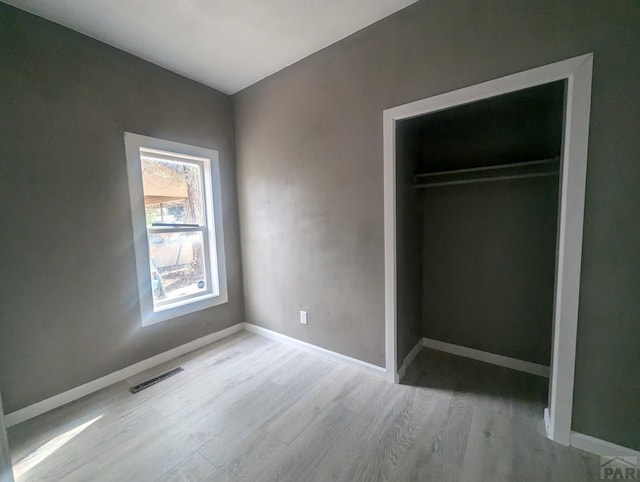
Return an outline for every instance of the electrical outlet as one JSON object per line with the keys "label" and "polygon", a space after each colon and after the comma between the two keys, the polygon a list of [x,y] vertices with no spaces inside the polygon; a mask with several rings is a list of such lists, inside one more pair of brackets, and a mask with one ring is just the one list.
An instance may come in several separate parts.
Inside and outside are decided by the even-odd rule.
{"label": "electrical outlet", "polygon": [[307,311],[300,311],[300,323],[306,325],[308,320],[308,316]]}

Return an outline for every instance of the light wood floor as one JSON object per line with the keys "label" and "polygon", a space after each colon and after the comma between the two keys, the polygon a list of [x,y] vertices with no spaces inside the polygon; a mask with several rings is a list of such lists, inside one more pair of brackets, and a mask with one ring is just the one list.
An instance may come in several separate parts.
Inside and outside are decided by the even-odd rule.
{"label": "light wood floor", "polygon": [[[114,481],[236,480],[319,481],[509,481],[581,481],[599,477],[597,457],[553,443],[544,437],[542,417],[547,386],[541,378],[429,350],[422,350],[401,385],[394,385],[361,372],[244,331],[157,369],[116,385],[10,429],[9,438],[17,480]],[[128,393],[128,387],[179,363],[185,371],[135,395]]]}

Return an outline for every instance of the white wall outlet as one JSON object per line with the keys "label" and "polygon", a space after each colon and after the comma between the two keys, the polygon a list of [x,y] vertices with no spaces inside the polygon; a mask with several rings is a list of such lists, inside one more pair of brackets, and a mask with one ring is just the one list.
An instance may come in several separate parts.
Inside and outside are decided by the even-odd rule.
{"label": "white wall outlet", "polygon": [[300,323],[306,325],[308,320],[308,316],[307,311],[300,311]]}

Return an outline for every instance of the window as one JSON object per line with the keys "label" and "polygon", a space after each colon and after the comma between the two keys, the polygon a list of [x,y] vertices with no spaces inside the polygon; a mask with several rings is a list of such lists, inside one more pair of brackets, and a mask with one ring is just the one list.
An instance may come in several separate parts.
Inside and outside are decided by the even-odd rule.
{"label": "window", "polygon": [[148,325],[223,303],[228,300],[226,285],[218,156],[216,151],[128,133],[124,134],[125,141],[138,286],[142,324]]}

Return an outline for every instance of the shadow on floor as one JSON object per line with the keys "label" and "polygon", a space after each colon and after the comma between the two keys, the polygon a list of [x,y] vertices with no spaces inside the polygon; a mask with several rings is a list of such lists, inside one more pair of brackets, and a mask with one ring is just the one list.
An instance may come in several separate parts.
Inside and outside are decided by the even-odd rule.
{"label": "shadow on floor", "polygon": [[500,367],[486,363],[430,349],[424,348],[419,354],[409,368],[400,384],[435,390],[468,395],[489,399],[518,402],[522,402],[540,408],[540,416],[547,404],[548,384],[547,378]]}

